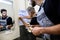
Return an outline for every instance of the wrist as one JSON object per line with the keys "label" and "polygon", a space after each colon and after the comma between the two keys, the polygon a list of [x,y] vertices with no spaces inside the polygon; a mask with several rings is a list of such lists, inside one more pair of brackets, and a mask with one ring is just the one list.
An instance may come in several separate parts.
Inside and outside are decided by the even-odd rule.
{"label": "wrist", "polygon": [[41,27],[40,30],[40,31],[41,34],[45,34],[46,32],[46,28],[45,27]]}

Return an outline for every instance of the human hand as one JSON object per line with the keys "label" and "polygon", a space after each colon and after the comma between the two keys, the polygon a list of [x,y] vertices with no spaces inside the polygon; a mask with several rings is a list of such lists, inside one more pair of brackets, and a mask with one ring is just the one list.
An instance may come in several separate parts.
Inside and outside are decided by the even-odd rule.
{"label": "human hand", "polygon": [[11,29],[12,25],[7,25],[6,27],[9,29]]}
{"label": "human hand", "polygon": [[4,27],[0,25],[0,29]]}
{"label": "human hand", "polygon": [[44,33],[44,28],[42,27],[35,27],[32,29],[32,33],[36,36],[37,36]]}
{"label": "human hand", "polygon": [[22,20],[22,17],[19,17],[19,20]]}

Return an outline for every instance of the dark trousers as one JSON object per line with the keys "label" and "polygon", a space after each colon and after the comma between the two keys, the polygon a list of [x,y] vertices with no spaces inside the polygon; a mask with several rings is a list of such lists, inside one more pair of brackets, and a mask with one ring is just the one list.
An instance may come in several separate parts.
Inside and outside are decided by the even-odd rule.
{"label": "dark trousers", "polygon": [[33,34],[28,32],[24,25],[20,26],[20,40],[36,40],[36,38]]}
{"label": "dark trousers", "polygon": [[51,40],[60,40],[60,35],[51,35]]}

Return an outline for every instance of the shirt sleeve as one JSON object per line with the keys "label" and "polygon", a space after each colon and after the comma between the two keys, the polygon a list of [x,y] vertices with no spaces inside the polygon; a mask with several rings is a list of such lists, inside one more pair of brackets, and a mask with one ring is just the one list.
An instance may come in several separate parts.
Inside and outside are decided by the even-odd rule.
{"label": "shirt sleeve", "polygon": [[11,25],[9,24],[13,25],[12,18],[10,16],[7,20],[7,25]]}
{"label": "shirt sleeve", "polygon": [[30,25],[39,25],[39,23],[37,21],[37,17],[33,17],[31,20]]}

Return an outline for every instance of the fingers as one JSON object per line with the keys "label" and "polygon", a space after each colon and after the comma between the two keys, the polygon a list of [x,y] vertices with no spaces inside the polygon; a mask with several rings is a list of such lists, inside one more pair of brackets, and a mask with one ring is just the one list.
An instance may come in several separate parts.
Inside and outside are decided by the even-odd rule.
{"label": "fingers", "polygon": [[39,36],[37,35],[44,34],[44,28],[42,27],[34,27],[32,30],[32,32],[33,34]]}

